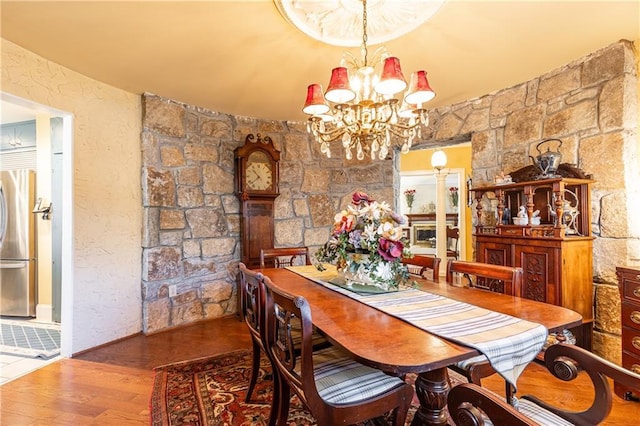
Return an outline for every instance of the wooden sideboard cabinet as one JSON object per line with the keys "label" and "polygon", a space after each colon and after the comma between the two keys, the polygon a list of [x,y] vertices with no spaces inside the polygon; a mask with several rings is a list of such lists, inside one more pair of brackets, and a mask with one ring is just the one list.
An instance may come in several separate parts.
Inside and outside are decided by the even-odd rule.
{"label": "wooden sideboard cabinet", "polygon": [[[591,221],[590,185],[595,181],[588,179],[564,178],[549,179],[492,186],[474,189],[477,206],[477,223],[475,227],[476,251],[476,260],[485,263],[522,267],[524,273],[522,286],[513,289],[513,295],[570,308],[583,316],[583,326],[573,330],[578,344],[587,349],[591,349],[591,334],[593,319],[593,273]],[[477,285],[493,291],[506,292],[500,282],[480,281]],[[526,224],[514,224],[514,218],[520,210],[524,213]]]}
{"label": "wooden sideboard cabinet", "polygon": [[[621,267],[616,269],[621,300],[622,349],[622,366],[640,375],[640,270]],[[617,395],[627,400],[640,400],[640,389],[631,389],[617,383],[615,383],[614,388]]]}

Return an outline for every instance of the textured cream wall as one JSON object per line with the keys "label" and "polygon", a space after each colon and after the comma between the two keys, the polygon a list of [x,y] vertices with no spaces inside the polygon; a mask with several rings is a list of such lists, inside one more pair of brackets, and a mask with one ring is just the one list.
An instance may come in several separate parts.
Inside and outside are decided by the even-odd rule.
{"label": "textured cream wall", "polygon": [[[63,155],[72,155],[73,167],[73,229],[72,267],[66,281],[63,274],[63,343],[68,342],[69,347],[63,348],[65,354],[70,354],[141,331],[141,236],[142,210],[140,178],[140,162],[141,104],[140,97],[93,80],[44,59],[2,38],[1,52],[2,70],[1,88],[4,92],[73,114],[73,150]],[[64,321],[72,317],[72,325]]]}

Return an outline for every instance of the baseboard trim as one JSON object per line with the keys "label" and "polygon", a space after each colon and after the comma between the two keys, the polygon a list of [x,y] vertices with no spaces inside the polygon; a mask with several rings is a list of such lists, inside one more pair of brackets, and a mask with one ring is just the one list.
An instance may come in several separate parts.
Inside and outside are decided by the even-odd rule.
{"label": "baseboard trim", "polygon": [[36,304],[36,319],[38,322],[49,323],[53,323],[53,310],[52,305],[48,304]]}

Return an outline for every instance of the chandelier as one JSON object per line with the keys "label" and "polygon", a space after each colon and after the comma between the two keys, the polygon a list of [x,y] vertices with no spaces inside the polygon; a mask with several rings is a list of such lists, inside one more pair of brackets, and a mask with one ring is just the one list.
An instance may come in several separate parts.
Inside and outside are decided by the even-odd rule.
{"label": "chandelier", "polygon": [[[399,59],[388,55],[384,47],[380,47],[375,51],[370,60],[367,45],[367,1],[362,0],[363,6],[361,60],[348,52],[344,53],[340,66],[333,69],[327,90],[324,95],[320,84],[309,84],[303,112],[310,115],[307,128],[319,144],[322,153],[331,158],[331,143],[341,142],[344,149],[346,159],[351,160],[355,149],[357,160],[363,160],[367,154],[373,159],[385,159],[393,146],[401,146],[401,153],[408,152],[416,138],[421,138],[421,126],[428,126],[428,114],[422,105],[432,99],[435,95],[428,82],[426,72],[422,70],[412,73],[408,90],[407,84],[402,72]],[[402,101],[395,96],[401,93],[407,88]],[[381,73],[376,72],[381,68]]]}

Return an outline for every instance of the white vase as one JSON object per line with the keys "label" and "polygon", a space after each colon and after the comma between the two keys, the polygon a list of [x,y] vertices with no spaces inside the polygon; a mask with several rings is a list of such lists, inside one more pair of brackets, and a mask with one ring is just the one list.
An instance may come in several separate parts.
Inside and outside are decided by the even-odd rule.
{"label": "white vase", "polygon": [[358,284],[368,286],[373,286],[385,290],[389,290],[392,288],[397,288],[397,282],[390,262],[382,261],[375,265],[371,265],[368,254],[361,254],[355,253],[350,255],[345,268],[339,272],[343,275],[346,281],[347,285]]}

